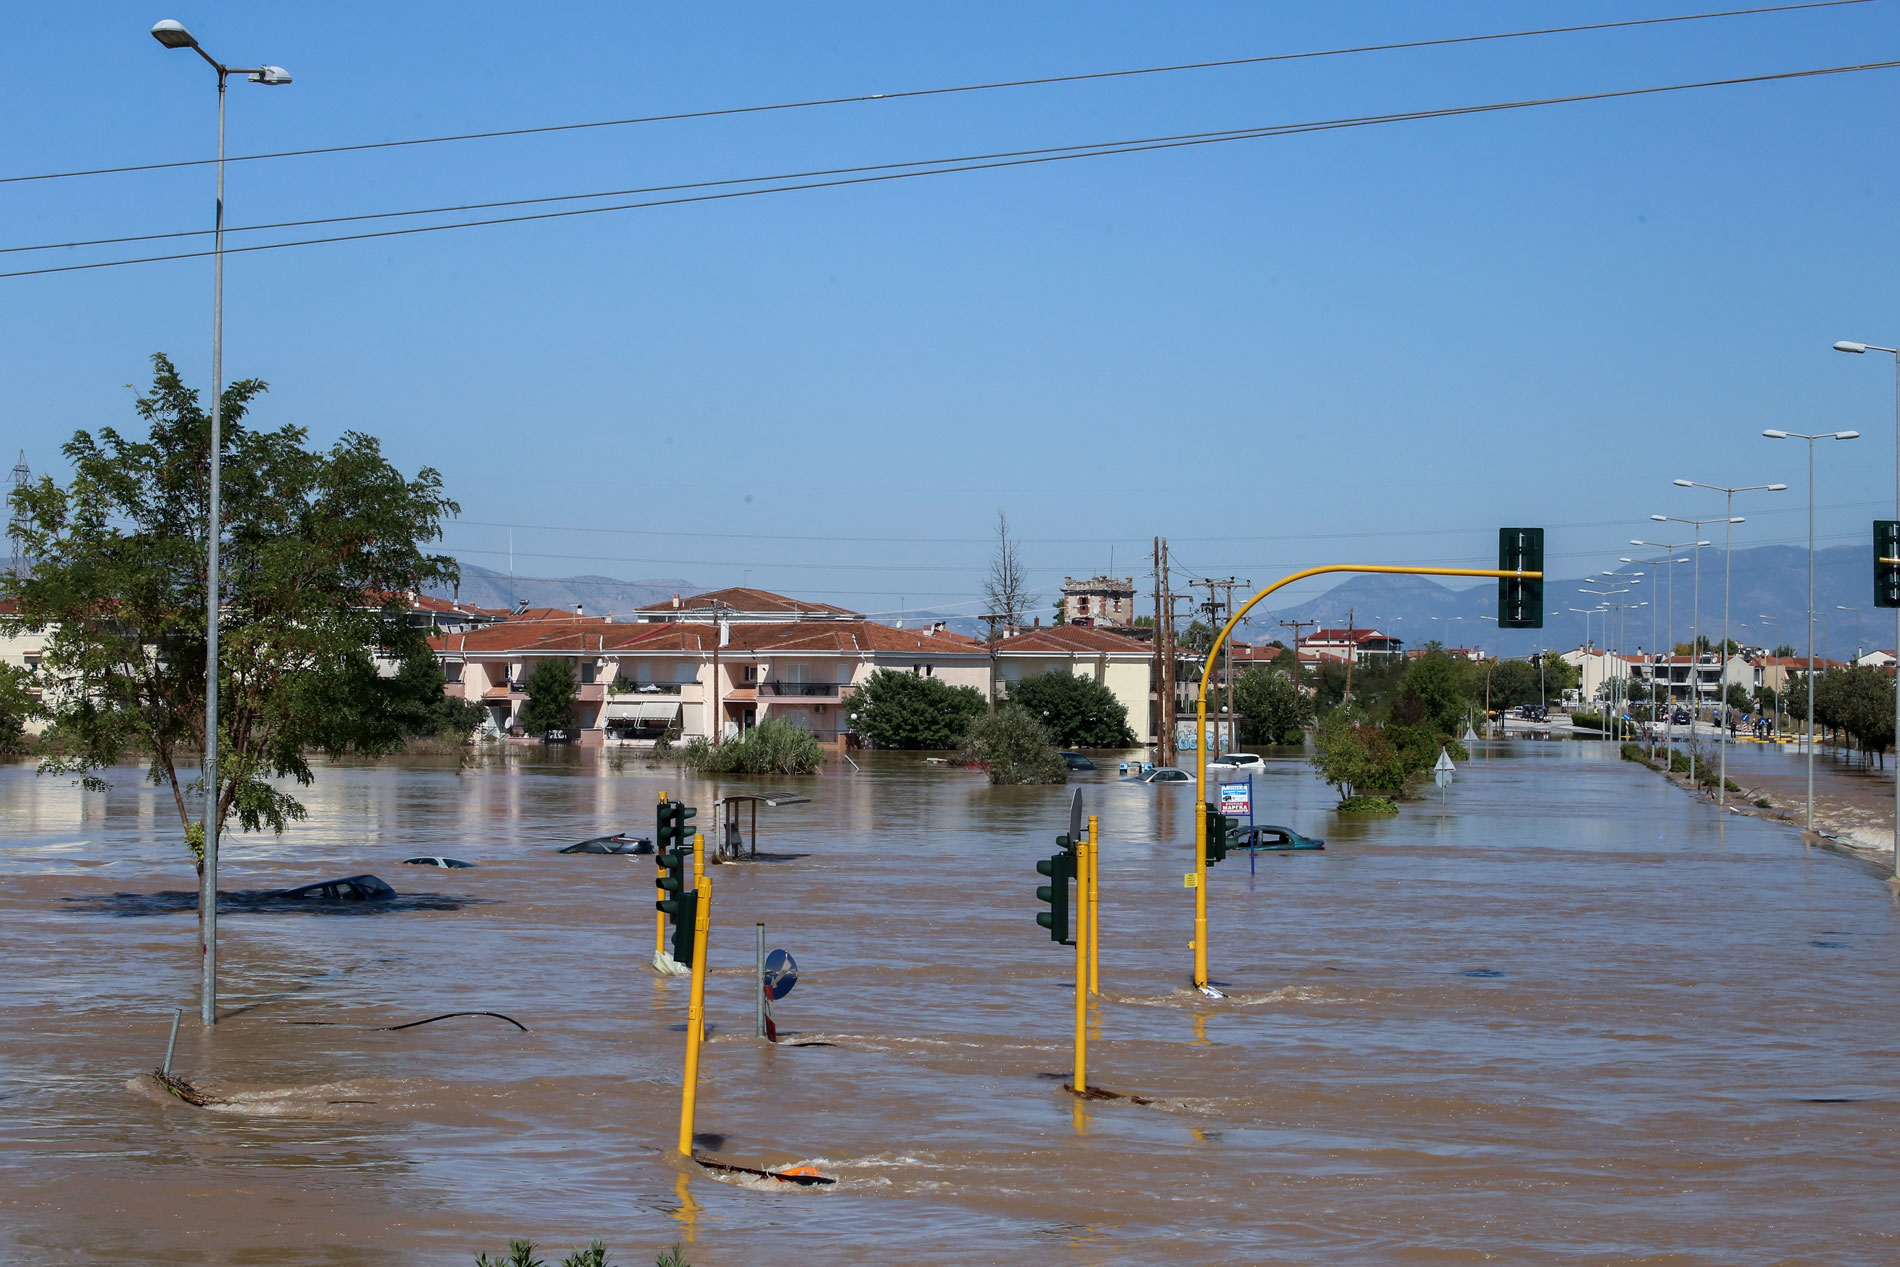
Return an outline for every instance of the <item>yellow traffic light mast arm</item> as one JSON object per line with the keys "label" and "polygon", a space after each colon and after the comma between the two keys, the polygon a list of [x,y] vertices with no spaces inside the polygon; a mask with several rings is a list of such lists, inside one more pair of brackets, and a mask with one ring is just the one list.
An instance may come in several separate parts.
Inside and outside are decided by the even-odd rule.
{"label": "yellow traffic light mast arm", "polygon": [[[1207,689],[1217,658],[1235,627],[1259,601],[1283,587],[1314,576],[1339,573],[1411,575],[1508,579],[1542,579],[1543,571],[1445,568],[1375,565],[1327,565],[1296,572],[1258,591],[1229,617],[1214,639],[1206,658],[1197,695],[1196,775],[1197,799],[1203,807],[1206,803],[1206,719]],[[1196,806],[1195,855],[1194,985],[1201,988],[1208,984],[1207,945],[1206,815]]]}

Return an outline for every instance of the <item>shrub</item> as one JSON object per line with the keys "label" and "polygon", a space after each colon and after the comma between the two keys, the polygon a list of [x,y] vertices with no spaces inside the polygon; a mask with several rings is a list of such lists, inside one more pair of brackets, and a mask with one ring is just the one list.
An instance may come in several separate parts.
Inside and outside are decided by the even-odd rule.
{"label": "shrub", "polygon": [[1574,726],[1580,728],[1602,730],[1604,723],[1602,714],[1593,712],[1572,712],[1571,721]]}
{"label": "shrub", "polygon": [[[1338,791],[1343,803],[1361,792],[1396,795],[1402,791],[1409,777],[1407,757],[1380,727],[1356,722],[1342,708],[1329,713],[1315,732],[1317,753],[1308,759],[1326,781]],[[1423,727],[1401,727],[1392,732],[1409,741]]]}
{"label": "shrub", "polygon": [[1773,804],[1769,798],[1761,797],[1756,799],[1753,803],[1756,808],[1765,809],[1773,809]]}
{"label": "shrub", "polygon": [[1127,708],[1100,681],[1057,670],[1008,684],[1008,699],[1042,722],[1053,743],[1066,748],[1131,748],[1137,740],[1127,723]]}
{"label": "shrub", "polygon": [[1378,815],[1397,815],[1399,806],[1392,800],[1384,797],[1362,795],[1353,795],[1342,800],[1336,807],[1336,812]]}
{"label": "shrub", "polygon": [[823,748],[809,732],[780,719],[769,718],[750,729],[743,737],[715,747],[704,736],[692,738],[681,751],[681,759],[688,766],[702,773],[795,775],[813,773],[823,762]]}
{"label": "shrub", "polygon": [[1626,742],[1621,745],[1620,753],[1623,760],[1628,761],[1647,762],[1647,755],[1640,744]]}
{"label": "shrub", "polygon": [[876,747],[899,749],[948,749],[957,746],[971,723],[987,709],[982,695],[972,687],[950,687],[941,680],[890,669],[878,669],[858,688],[849,705],[854,730]]}
{"label": "shrub", "polygon": [[1067,782],[1067,769],[1041,722],[1013,702],[1008,702],[972,723],[965,740],[967,755],[973,762],[986,766],[992,784],[1042,784]]}

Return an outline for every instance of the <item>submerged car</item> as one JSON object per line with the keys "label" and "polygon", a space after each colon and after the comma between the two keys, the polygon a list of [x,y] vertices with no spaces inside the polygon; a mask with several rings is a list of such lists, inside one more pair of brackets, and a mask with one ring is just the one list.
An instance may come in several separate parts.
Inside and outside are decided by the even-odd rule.
{"label": "submerged car", "polygon": [[475,864],[461,860],[439,856],[422,856],[402,860],[403,865],[433,866],[449,869],[457,869],[472,868]]}
{"label": "submerged car", "polygon": [[1208,770],[1236,771],[1250,773],[1264,770],[1266,763],[1259,755],[1247,753],[1222,754],[1207,763]]}
{"label": "submerged car", "polygon": [[1322,839],[1305,837],[1283,826],[1263,824],[1239,829],[1237,848],[1253,848],[1262,851],[1324,851],[1324,844]]}
{"label": "submerged car", "polygon": [[265,894],[269,900],[299,902],[364,902],[389,900],[398,896],[394,889],[375,875],[364,874],[328,881],[318,882]]}
{"label": "submerged car", "polygon": [[586,840],[562,848],[559,852],[563,854],[615,854],[638,855],[650,854],[654,851],[651,839],[626,833],[620,833]]}
{"label": "submerged car", "polygon": [[1062,751],[1060,755],[1067,769],[1074,771],[1080,771],[1093,770],[1097,768],[1094,762],[1081,753],[1072,751]]}
{"label": "submerged car", "polygon": [[1173,767],[1158,767],[1143,777],[1142,782],[1153,784],[1164,783],[1190,783],[1195,781],[1195,776],[1184,770]]}

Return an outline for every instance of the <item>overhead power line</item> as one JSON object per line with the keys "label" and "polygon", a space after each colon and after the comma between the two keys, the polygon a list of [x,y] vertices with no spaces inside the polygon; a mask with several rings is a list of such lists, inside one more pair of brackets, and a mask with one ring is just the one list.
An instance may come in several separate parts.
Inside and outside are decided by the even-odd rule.
{"label": "overhead power line", "polygon": [[[228,255],[645,209],[910,179],[918,177],[1004,168],[1342,129],[1724,87],[1832,76],[1900,67],[1900,61],[1885,61],[1685,83],[1281,125],[1268,125],[1219,131],[972,156],[970,161],[952,160],[947,165],[927,166],[929,159],[857,169],[871,174],[593,207],[589,207],[225,248]],[[209,257],[214,251],[203,250],[3,272],[0,279]]]}
{"label": "overhead power line", "polygon": [[[1352,55],[1650,26],[1865,4],[1872,0],[1808,0],[1799,3],[1380,44],[980,83],[621,118],[227,156],[226,163],[355,152],[733,116],[1061,84]],[[207,158],[0,177],[1,184],[184,168],[215,164],[218,159]]]}

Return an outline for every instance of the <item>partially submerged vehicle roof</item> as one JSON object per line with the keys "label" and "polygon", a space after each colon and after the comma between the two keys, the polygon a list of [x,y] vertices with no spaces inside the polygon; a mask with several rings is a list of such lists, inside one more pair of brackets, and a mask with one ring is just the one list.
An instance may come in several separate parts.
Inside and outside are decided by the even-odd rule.
{"label": "partially submerged vehicle roof", "polygon": [[322,881],[273,892],[267,896],[276,899],[299,901],[377,901],[395,898],[397,894],[393,888],[376,876],[367,874]]}
{"label": "partially submerged vehicle roof", "polygon": [[565,854],[648,854],[653,851],[652,839],[627,833],[620,833],[594,838],[563,847],[558,852]]}
{"label": "partially submerged vehicle roof", "polygon": [[1174,767],[1158,767],[1145,776],[1143,781],[1152,782],[1169,782],[1194,781],[1194,776],[1184,770]]}
{"label": "partially submerged vehicle roof", "polygon": [[475,864],[466,861],[440,856],[422,856],[402,860],[404,865],[434,866],[453,869],[472,868]]}

